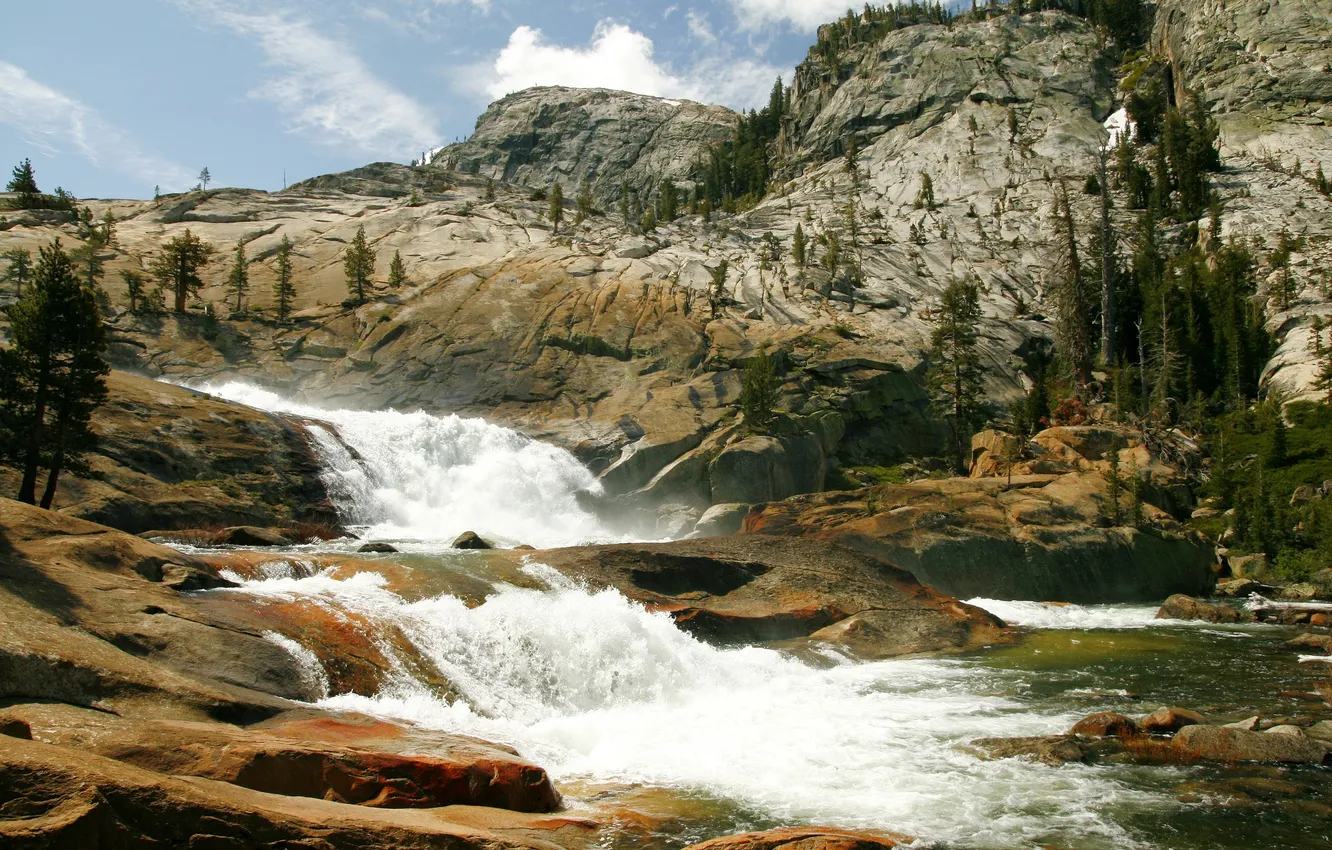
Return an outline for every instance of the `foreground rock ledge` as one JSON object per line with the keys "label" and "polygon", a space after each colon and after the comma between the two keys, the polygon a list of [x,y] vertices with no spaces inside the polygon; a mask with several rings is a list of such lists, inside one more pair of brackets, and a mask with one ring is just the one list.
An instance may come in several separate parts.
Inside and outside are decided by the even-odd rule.
{"label": "foreground rock ledge", "polygon": [[885,848],[894,848],[913,840],[904,836],[888,833],[875,833],[853,832],[830,828],[788,828],[723,837],[693,845],[685,850],[881,850]]}
{"label": "foreground rock ledge", "polygon": [[919,583],[912,575],[877,557],[825,542],[758,535],[743,535],[660,544],[630,544],[582,547],[512,555],[540,560],[566,575],[595,587],[611,587],[654,610],[667,611],[681,628],[702,639],[723,644],[807,639],[841,646],[861,658],[884,658],[918,653],[967,651],[1012,639],[1015,633],[990,613],[947,596]]}

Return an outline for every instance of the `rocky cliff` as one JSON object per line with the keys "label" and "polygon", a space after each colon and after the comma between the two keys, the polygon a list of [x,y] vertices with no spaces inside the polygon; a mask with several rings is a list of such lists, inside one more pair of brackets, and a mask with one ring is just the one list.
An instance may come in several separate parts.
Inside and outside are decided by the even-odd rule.
{"label": "rocky cliff", "polygon": [[[777,142],[779,185],[754,208],[734,215],[684,216],[644,235],[621,220],[611,201],[623,181],[640,193],[667,176],[686,185],[707,144],[728,134],[736,118],[726,110],[619,93],[548,88],[517,93],[491,106],[468,141],[445,149],[426,167],[379,164],[306,182],[280,194],[221,189],[145,202],[88,202],[97,216],[109,208],[118,219],[119,245],[106,252],[117,365],[151,374],[201,379],[240,375],[326,405],[415,407],[480,414],[570,447],[604,476],[611,492],[703,506],[712,501],[764,501],[822,487],[824,470],[840,465],[880,464],[938,451],[943,436],[930,416],[921,382],[932,309],[948,281],[973,275],[983,284],[983,341],[990,396],[1002,404],[1024,388],[1023,360],[1053,335],[1047,315],[1052,179],[1085,179],[1120,93],[1102,38],[1084,21],[1057,11],[943,26],[915,25],[839,51],[834,62],[814,53],[796,72],[790,112]],[[1310,162],[1325,152],[1326,81],[1301,69],[1325,53],[1327,23],[1315,3],[1164,2],[1153,42],[1180,84],[1204,90],[1222,125],[1227,167],[1214,181],[1224,206],[1222,236],[1258,240],[1270,250],[1283,227],[1307,236],[1291,260],[1303,293],[1289,310],[1268,309],[1283,343],[1271,365],[1272,380],[1306,392],[1314,370],[1305,351],[1307,316],[1332,309],[1318,292],[1332,231],[1332,203],[1309,184]],[[212,313],[150,317],[128,315],[116,270],[141,267],[162,241],[189,228],[222,249],[245,241],[256,290],[240,313],[227,304],[225,258],[213,263],[200,299]],[[785,424],[759,445],[735,426],[742,362],[759,352],[778,354]],[[380,276],[400,250],[411,280],[394,290],[381,282],[363,307],[345,304],[340,252],[361,225],[378,252]],[[297,244],[298,313],[289,326],[271,320],[268,261],[283,235]],[[535,190],[560,180],[570,200],[586,178],[599,211],[575,225],[572,204],[556,233]],[[74,242],[73,227],[19,215],[0,225],[3,247],[35,247],[57,234]],[[855,257],[863,279],[854,283],[821,269],[822,237],[835,236]],[[790,254],[796,225],[815,241],[815,262],[800,268]],[[1291,174],[1289,160],[1260,158],[1254,146],[1301,152],[1303,172]],[[853,132],[861,151],[854,176],[840,155]],[[931,177],[936,203],[916,205],[924,173]],[[1259,34],[1274,21],[1280,25],[1282,51]],[[1090,221],[1094,198],[1077,194],[1077,214]],[[729,270],[713,300],[713,274],[725,260]],[[1116,212],[1120,231],[1132,232],[1132,213]],[[1268,75],[1260,94],[1248,82],[1259,71]],[[1248,44],[1238,55],[1217,46]]]}

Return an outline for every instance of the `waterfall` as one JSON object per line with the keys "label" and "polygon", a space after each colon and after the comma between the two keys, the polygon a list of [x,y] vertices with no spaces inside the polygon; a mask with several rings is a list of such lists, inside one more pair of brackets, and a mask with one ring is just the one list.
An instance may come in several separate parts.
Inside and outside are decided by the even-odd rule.
{"label": "waterfall", "polygon": [[682,793],[729,800],[770,821],[894,829],[958,847],[1075,846],[1087,848],[1142,847],[1117,821],[1128,810],[1170,816],[1174,800],[1137,790],[1102,770],[1058,770],[1022,760],[981,761],[965,751],[966,742],[979,737],[1052,734],[1064,731],[1081,715],[1037,709],[1012,696],[1026,688],[1023,674],[984,667],[972,660],[924,659],[853,663],[834,657],[817,665],[762,647],[718,648],[681,632],[666,614],[647,610],[612,590],[588,591],[533,563],[527,572],[550,583],[544,591],[504,586],[475,608],[450,595],[406,600],[374,574],[275,577],[244,582],[233,592],[280,600],[300,598],[349,614],[402,642],[452,684],[458,699],[447,703],[412,676],[412,665],[393,663],[388,684],[376,696],[336,695],[319,704],[507,743],[547,769],[557,782],[622,782],[679,789]]}
{"label": "waterfall", "polygon": [[322,409],[294,402],[242,381],[217,384],[195,384],[191,388],[266,411],[296,415],[326,423],[309,427],[324,469],[323,480],[345,524],[364,528],[364,536],[377,539],[448,542],[467,529],[508,545],[526,544],[542,548],[612,540],[615,536],[579,502],[579,493],[600,494],[601,486],[593,474],[568,452],[477,418],[411,412]]}

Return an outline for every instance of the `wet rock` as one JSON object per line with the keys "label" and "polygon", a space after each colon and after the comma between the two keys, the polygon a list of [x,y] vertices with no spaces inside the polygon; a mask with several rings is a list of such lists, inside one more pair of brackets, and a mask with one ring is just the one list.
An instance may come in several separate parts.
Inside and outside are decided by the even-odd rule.
{"label": "wet rock", "polygon": [[1181,594],[1177,594],[1169,597],[1159,610],[1156,619],[1200,620],[1216,623],[1230,623],[1251,622],[1254,618],[1252,614],[1227,605],[1207,602],[1203,600]]}
{"label": "wet rock", "polygon": [[727,836],[692,845],[685,850],[878,850],[903,846],[914,841],[907,837],[890,833],[876,833],[854,832],[832,828],[818,827],[797,827]]}
{"label": "wet rock", "polygon": [[700,519],[702,512],[696,506],[680,504],[666,504],[659,509],[656,527],[657,534],[668,539],[678,539],[687,535]]}
{"label": "wet rock", "polygon": [[293,541],[282,533],[274,529],[251,526],[237,526],[224,529],[216,535],[215,540],[216,545],[226,545],[246,547],[287,546],[293,545]]}
{"label": "wet rock", "polygon": [[467,550],[489,550],[494,548],[492,544],[488,542],[472,531],[466,531],[457,537],[452,544],[452,548]]}
{"label": "wet rock", "polygon": [[1183,728],[1173,737],[1172,747],[1182,758],[1224,762],[1253,761],[1257,762],[1322,764],[1329,751],[1324,744],[1305,735],[1301,729],[1297,734],[1246,731],[1242,729],[1223,726],[1194,725]]}
{"label": "wet rock", "polygon": [[723,536],[737,533],[742,529],[744,518],[750,510],[750,505],[746,503],[724,503],[711,506],[697,522],[691,536],[698,537],[706,537]]}
{"label": "wet rock", "polygon": [[1231,598],[1246,598],[1252,593],[1257,592],[1266,594],[1272,591],[1271,587],[1249,578],[1235,578],[1218,581],[1215,588],[1215,595]]}
{"label": "wet rock", "polygon": [[1235,556],[1228,558],[1228,563],[1231,570],[1232,576],[1239,578],[1264,578],[1270,574],[1270,566],[1266,554],[1259,553],[1249,555]]}
{"label": "wet rock", "polygon": [[1257,730],[1262,719],[1260,715],[1255,715],[1232,723],[1224,724],[1222,728],[1233,729],[1244,731],[1252,731]]}
{"label": "wet rock", "polygon": [[357,552],[362,553],[377,553],[382,554],[399,552],[399,550],[390,544],[382,542],[371,542],[358,547]]}
{"label": "wet rock", "polygon": [[972,741],[969,745],[979,750],[988,758],[997,759],[1020,757],[1032,759],[1052,766],[1069,763],[1083,762],[1088,755],[1075,736],[1066,736],[1049,736],[981,739]]}
{"label": "wet rock", "polygon": [[1332,635],[1322,634],[1304,633],[1286,642],[1284,646],[1294,649],[1318,649],[1332,654]]}
{"label": "wet rock", "polygon": [[1091,737],[1134,737],[1140,735],[1141,731],[1135,721],[1128,717],[1121,714],[1110,712],[1101,712],[1084,718],[1074,725],[1070,734]]}
{"label": "wet rock", "polygon": [[1314,724],[1305,731],[1310,738],[1332,745],[1332,720],[1325,720]]}
{"label": "wet rock", "polygon": [[1148,715],[1138,722],[1138,726],[1141,731],[1148,734],[1172,734],[1187,726],[1205,723],[1206,719],[1204,715],[1190,710],[1176,707],[1162,706]]}
{"label": "wet rock", "polygon": [[1315,600],[1319,595],[1319,590],[1315,585],[1308,583],[1294,583],[1283,587],[1277,597],[1281,601],[1296,601],[1305,602]]}

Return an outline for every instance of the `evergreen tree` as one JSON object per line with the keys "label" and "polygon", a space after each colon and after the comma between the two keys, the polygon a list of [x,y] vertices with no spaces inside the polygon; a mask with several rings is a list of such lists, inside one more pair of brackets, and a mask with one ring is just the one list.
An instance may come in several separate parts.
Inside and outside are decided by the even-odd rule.
{"label": "evergreen tree", "polygon": [[1098,190],[1100,205],[1100,232],[1099,245],[1101,281],[1101,355],[1103,364],[1114,365],[1116,358],[1116,312],[1115,293],[1117,282],[1115,271],[1115,257],[1116,243],[1110,215],[1111,207],[1107,170],[1109,148],[1103,145],[1099,150],[1097,163],[1099,181]]}
{"label": "evergreen tree", "polygon": [[792,251],[793,259],[798,266],[802,268],[806,266],[806,248],[807,242],[805,234],[801,225],[797,223],[793,238]]}
{"label": "evergreen tree", "polygon": [[208,186],[212,179],[209,169],[205,166],[198,175],[199,184],[202,189],[206,191]]}
{"label": "evergreen tree", "polygon": [[295,293],[294,291],[292,253],[293,245],[285,233],[276,251],[275,262],[276,277],[274,285],[274,301],[276,308],[278,321],[284,323],[289,320]]}
{"label": "evergreen tree", "polygon": [[1280,468],[1287,463],[1289,451],[1288,432],[1281,406],[1277,403],[1273,412],[1272,423],[1265,463],[1268,468]]}
{"label": "evergreen tree", "polygon": [[715,319],[719,317],[725,300],[725,285],[729,270],[729,264],[728,260],[722,260],[717,267],[708,270],[710,275],[711,283],[709,294],[711,318]]}
{"label": "evergreen tree", "polygon": [[494,201],[496,196],[495,187],[495,182],[493,178],[487,178],[484,194],[485,200],[490,201]]}
{"label": "evergreen tree", "polygon": [[410,282],[407,275],[404,262],[399,251],[396,251],[390,265],[388,279],[389,286],[395,288],[406,285]]}
{"label": "evergreen tree", "polygon": [[549,202],[549,216],[552,223],[552,233],[558,233],[563,214],[563,191],[560,182],[555,182],[550,193]]}
{"label": "evergreen tree", "polygon": [[1057,191],[1054,220],[1055,252],[1053,272],[1055,276],[1054,295],[1056,318],[1056,342],[1061,355],[1079,385],[1084,386],[1091,382],[1092,349],[1091,316],[1090,302],[1079,256],[1075,228],[1066,184],[1059,182]]}
{"label": "evergreen tree", "polygon": [[859,174],[858,168],[859,148],[859,142],[856,133],[851,133],[848,137],[844,154],[845,171],[852,176],[853,185],[857,182]]}
{"label": "evergreen tree", "polygon": [[775,374],[771,360],[766,354],[761,353],[747,361],[742,376],[742,388],[740,402],[746,426],[751,432],[763,433],[772,421],[779,396],[780,385]]}
{"label": "evergreen tree", "polygon": [[35,180],[35,174],[29,159],[25,159],[13,168],[11,179],[6,186],[6,190],[17,195],[16,206],[20,209],[29,209],[35,206],[40,195],[40,191]]}
{"label": "evergreen tree", "polygon": [[972,431],[983,419],[985,411],[982,369],[978,347],[979,326],[981,315],[979,286],[973,280],[953,280],[943,292],[940,308],[935,315],[928,361],[927,383],[933,408],[948,422],[953,438],[953,457],[958,472],[963,470]]}
{"label": "evergreen tree", "polygon": [[618,214],[624,228],[629,228],[632,223],[630,207],[630,192],[627,181],[621,180],[618,202]]}
{"label": "evergreen tree", "polygon": [[672,180],[665,180],[659,189],[658,202],[658,220],[664,222],[674,221],[678,216],[678,195],[677,188]]}
{"label": "evergreen tree", "polygon": [[643,213],[640,222],[640,229],[645,233],[649,233],[655,230],[657,226],[657,219],[655,210],[652,206],[648,206]]}
{"label": "evergreen tree", "polygon": [[116,233],[116,222],[109,206],[102,218],[102,229],[99,235],[99,240],[103,246],[115,246],[119,245]]}
{"label": "evergreen tree", "polygon": [[575,224],[580,224],[593,214],[593,203],[590,183],[586,178],[581,182],[579,192],[575,199],[576,211]]}
{"label": "evergreen tree", "polygon": [[1120,500],[1123,483],[1120,471],[1119,446],[1117,440],[1113,440],[1110,449],[1107,453],[1109,467],[1105,475],[1107,486],[1107,499],[1109,503],[1108,517],[1111,522],[1112,526],[1119,526],[1122,519],[1120,505]]}
{"label": "evergreen tree", "polygon": [[120,275],[125,285],[131,313],[138,313],[143,305],[145,290],[145,277],[142,273],[132,270],[121,270]]}
{"label": "evergreen tree", "polygon": [[369,246],[362,224],[344,252],[344,274],[347,288],[352,300],[358,305],[364,304],[366,300],[366,291],[371,285],[374,272],[375,260],[374,250]]}
{"label": "evergreen tree", "polygon": [[243,300],[249,288],[248,262],[243,241],[238,241],[234,253],[233,263],[228,275],[227,285],[228,291],[235,298],[234,311],[238,313],[243,310]]}
{"label": "evergreen tree", "polygon": [[919,191],[913,206],[917,209],[923,208],[931,211],[935,209],[935,198],[932,180],[929,174],[924,171],[920,172],[921,183]]}
{"label": "evergreen tree", "polygon": [[88,424],[93,412],[106,396],[104,377],[110,369],[102,358],[107,343],[94,292],[80,282],[72,263],[57,241],[40,250],[32,281],[23,298],[9,310],[12,345],[0,351],[0,426],[7,432],[0,442],[0,451],[23,471],[17,499],[35,505],[38,468],[45,467],[49,473],[40,504],[45,509],[52,505],[61,471],[80,468],[80,457],[96,442]]}
{"label": "evergreen tree", "polygon": [[18,298],[22,296],[24,286],[30,278],[32,271],[31,255],[28,250],[15,248],[0,255],[6,262],[5,279],[13,282],[15,289],[15,297]]}
{"label": "evergreen tree", "polygon": [[1128,480],[1130,499],[1130,522],[1133,527],[1142,527],[1144,520],[1144,515],[1142,493],[1142,482],[1135,455],[1130,460],[1128,475]]}
{"label": "evergreen tree", "polygon": [[204,285],[198,273],[209,261],[215,251],[214,247],[195,236],[187,229],[185,233],[167,242],[157,256],[149,263],[149,271],[162,287],[173,292],[173,308],[176,313],[186,313],[187,297],[199,290]]}

